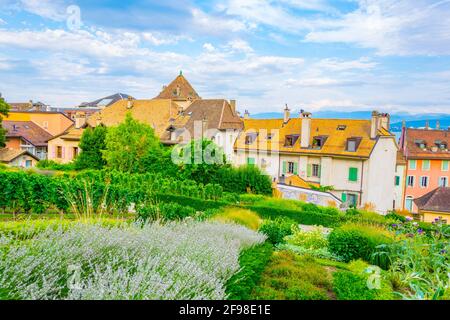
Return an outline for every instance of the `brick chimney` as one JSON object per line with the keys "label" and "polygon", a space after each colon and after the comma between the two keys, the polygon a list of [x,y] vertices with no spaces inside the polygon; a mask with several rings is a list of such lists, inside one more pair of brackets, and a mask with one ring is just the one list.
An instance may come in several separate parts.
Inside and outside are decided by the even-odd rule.
{"label": "brick chimney", "polygon": [[301,148],[309,148],[310,143],[311,131],[311,122],[312,114],[308,112],[302,111],[300,115],[302,123],[301,126],[301,139],[300,144],[301,142]]}
{"label": "brick chimney", "polygon": [[78,129],[82,128],[86,123],[86,114],[83,112],[77,112],[75,115],[75,128]]}
{"label": "brick chimney", "polygon": [[290,108],[289,110],[287,103],[284,110],[284,124],[287,124],[289,122],[290,118]]}

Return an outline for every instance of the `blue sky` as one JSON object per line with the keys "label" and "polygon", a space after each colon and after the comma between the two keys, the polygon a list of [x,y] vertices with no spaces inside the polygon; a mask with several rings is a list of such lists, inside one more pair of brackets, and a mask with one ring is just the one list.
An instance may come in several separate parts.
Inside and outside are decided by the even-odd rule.
{"label": "blue sky", "polygon": [[450,0],[293,0],[147,1],[130,1],[0,0],[0,92],[10,102],[38,100],[57,106],[68,107],[118,92],[126,93],[142,99],[153,97],[182,70],[184,74],[203,98],[218,98],[237,99],[239,110],[249,109],[251,113],[280,111],[286,103],[294,110],[305,109],[315,111],[320,109],[351,110],[409,111],[414,113],[450,112]]}

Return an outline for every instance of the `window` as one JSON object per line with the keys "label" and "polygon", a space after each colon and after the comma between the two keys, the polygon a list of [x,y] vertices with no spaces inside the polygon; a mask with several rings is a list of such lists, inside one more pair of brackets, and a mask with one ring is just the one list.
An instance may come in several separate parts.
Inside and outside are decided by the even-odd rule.
{"label": "window", "polygon": [[447,187],[448,185],[448,177],[441,177],[439,180],[439,187]]}
{"label": "window", "polygon": [[78,156],[79,152],[79,148],[77,147],[73,147],[73,158],[76,158]]}
{"label": "window", "polygon": [[285,147],[290,147],[294,146],[299,137],[298,135],[289,135],[285,137]]}
{"label": "window", "polygon": [[247,134],[245,138],[245,144],[248,145],[252,144],[256,139],[258,134],[256,133],[250,133],[252,134]]}
{"label": "window", "polygon": [[427,171],[431,170],[430,169],[430,160],[423,160],[422,163],[422,170]]}
{"label": "window", "polygon": [[429,178],[426,176],[422,176],[421,179],[420,185],[423,189],[424,188],[428,187]]}
{"label": "window", "polygon": [[32,167],[32,160],[26,160],[25,163],[25,167],[28,168]]}
{"label": "window", "polygon": [[312,167],[312,176],[315,177],[320,177],[320,165],[316,164],[313,164]]}
{"label": "window", "polygon": [[342,196],[342,201],[345,203],[349,203],[347,204],[351,207],[356,207],[357,205],[358,196],[354,194],[347,193],[343,193]]}
{"label": "window", "polygon": [[349,138],[348,140],[347,138],[346,151],[351,152],[356,152],[361,141],[361,138]]}
{"label": "window", "polygon": [[345,131],[347,126],[345,125],[338,125],[337,130],[340,131]]}
{"label": "window", "polygon": [[415,142],[416,146],[420,148],[421,149],[426,149],[427,145],[425,141],[423,140],[416,140]]}
{"label": "window", "polygon": [[255,158],[248,157],[247,160],[247,164],[250,165],[255,165],[256,161],[255,163]]}
{"label": "window", "polygon": [[272,140],[274,135],[275,134],[268,134],[267,136],[267,140]]}
{"label": "window", "polygon": [[61,159],[63,156],[62,146],[57,146],[56,149],[56,158],[57,158]]}
{"label": "window", "polygon": [[285,173],[297,175],[298,173],[298,163],[294,162],[284,161],[283,164],[283,174],[287,174]]}
{"label": "window", "polygon": [[352,168],[354,167],[350,168],[349,169],[349,181],[354,182],[358,181],[358,168]]}
{"label": "window", "polygon": [[400,176],[396,176],[395,179],[395,186],[400,186]]}
{"label": "window", "polygon": [[327,141],[327,136],[316,136],[318,137],[314,137],[313,140],[312,147],[317,149],[321,149],[325,143],[326,139]]}
{"label": "window", "polygon": [[409,170],[416,170],[417,166],[417,160],[409,160]]}
{"label": "window", "polygon": [[405,209],[409,211],[410,212],[414,211],[413,210],[413,198],[409,196],[407,198],[406,196],[405,203]]}
{"label": "window", "polygon": [[415,181],[415,177],[413,176],[408,176],[407,179],[407,186],[410,187],[414,187]]}
{"label": "window", "polygon": [[449,161],[447,160],[443,160],[442,163],[442,171],[449,171]]}

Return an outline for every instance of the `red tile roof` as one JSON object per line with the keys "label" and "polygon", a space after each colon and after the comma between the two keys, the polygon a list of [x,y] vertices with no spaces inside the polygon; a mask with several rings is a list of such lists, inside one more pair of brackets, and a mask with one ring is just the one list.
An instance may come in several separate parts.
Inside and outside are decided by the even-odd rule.
{"label": "red tile roof", "polygon": [[185,100],[194,100],[201,99],[195,90],[182,74],[181,74],[167,86],[164,87],[163,90],[155,99],[160,99]]}
{"label": "red tile roof", "polygon": [[19,137],[24,139],[35,146],[47,146],[47,141],[52,138],[52,135],[36,124],[31,121],[11,121],[3,120],[2,125],[7,131],[6,137],[9,138]]}
{"label": "red tile roof", "polygon": [[[406,140],[406,144],[404,150],[404,155],[409,159],[450,159],[450,153],[448,149],[450,146],[450,131],[446,130],[413,129],[409,128],[405,130]],[[444,149],[440,149],[437,144],[444,143],[447,147]],[[420,143],[426,144],[424,149],[420,149]]]}
{"label": "red tile roof", "polygon": [[437,189],[436,189],[429,193],[419,198],[414,200],[415,203],[421,211],[447,212],[450,212],[450,187],[442,187]]}

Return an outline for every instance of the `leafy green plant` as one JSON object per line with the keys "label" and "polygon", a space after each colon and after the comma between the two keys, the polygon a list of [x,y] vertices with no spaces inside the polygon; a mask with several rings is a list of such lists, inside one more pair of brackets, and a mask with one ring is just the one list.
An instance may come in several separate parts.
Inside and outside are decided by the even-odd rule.
{"label": "leafy green plant", "polygon": [[285,243],[285,237],[291,235],[293,232],[293,226],[297,225],[293,220],[286,218],[278,218],[271,220],[265,220],[261,226],[259,231],[267,235],[269,241],[273,244]]}
{"label": "leafy green plant", "polygon": [[225,208],[222,212],[214,216],[213,220],[229,223],[230,222],[239,224],[247,227],[253,230],[258,230],[262,223],[262,219],[255,213],[249,210],[235,207],[228,207],[230,208]]}
{"label": "leafy green plant", "polygon": [[[347,224],[333,230],[328,239],[330,252],[338,256],[342,257],[344,261],[348,262],[354,260],[363,259],[371,263],[373,254],[378,250],[379,246],[391,243],[393,242],[393,235],[384,228],[360,224]],[[382,260],[377,258],[380,267],[387,268],[389,261],[386,259]]]}
{"label": "leafy green plant", "polygon": [[317,227],[310,231],[304,231],[298,227],[293,229],[293,234],[286,238],[286,242],[293,245],[303,247],[309,249],[319,249],[328,247],[328,241],[326,236],[323,227]]}
{"label": "leafy green plant", "polygon": [[106,161],[103,158],[102,152],[106,149],[106,145],[105,141],[107,130],[107,128],[102,125],[92,128],[89,127],[85,129],[80,140],[79,146],[82,152],[76,157],[74,166],[77,170],[90,169],[96,169],[100,170],[106,165]]}

